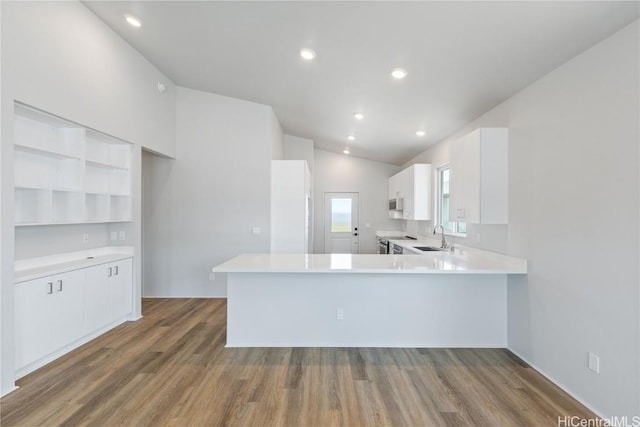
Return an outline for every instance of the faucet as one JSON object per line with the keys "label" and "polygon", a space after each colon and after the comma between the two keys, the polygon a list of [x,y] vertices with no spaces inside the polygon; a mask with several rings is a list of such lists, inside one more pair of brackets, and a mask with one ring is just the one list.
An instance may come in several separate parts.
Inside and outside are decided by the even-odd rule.
{"label": "faucet", "polygon": [[445,230],[443,226],[440,224],[439,224],[434,227],[433,235],[436,235],[438,227],[441,229],[441,249],[445,249],[448,247],[447,243],[445,239],[445,233],[444,235]]}

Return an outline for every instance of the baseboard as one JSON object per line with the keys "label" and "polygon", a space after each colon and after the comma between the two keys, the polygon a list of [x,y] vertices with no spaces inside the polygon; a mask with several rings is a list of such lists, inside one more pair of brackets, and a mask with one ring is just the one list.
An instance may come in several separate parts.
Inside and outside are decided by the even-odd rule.
{"label": "baseboard", "polygon": [[166,296],[162,296],[154,295],[152,296],[142,296],[143,299],[227,299],[227,295],[221,296],[207,296],[197,295],[191,296],[187,295],[183,295],[175,296],[177,295]]}
{"label": "baseboard", "polygon": [[507,347],[507,349],[530,366],[532,368],[557,386],[581,404],[591,411],[600,418],[605,419],[610,419],[610,417],[606,416],[596,409],[590,404],[577,396],[577,394],[540,368],[523,356],[516,351],[511,348]]}
{"label": "baseboard", "polygon": [[0,396],[1,397],[7,396],[9,394],[15,391],[21,387],[17,386],[14,385],[13,388],[10,389],[6,391],[1,395]]}

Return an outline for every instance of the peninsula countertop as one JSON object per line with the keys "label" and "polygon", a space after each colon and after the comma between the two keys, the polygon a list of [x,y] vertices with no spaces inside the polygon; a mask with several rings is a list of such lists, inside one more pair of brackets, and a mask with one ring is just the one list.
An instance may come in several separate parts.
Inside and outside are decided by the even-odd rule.
{"label": "peninsula countertop", "polygon": [[211,272],[218,273],[365,273],[424,274],[527,274],[527,260],[506,256],[485,251],[456,248],[454,252],[447,251],[397,255],[357,254],[246,254],[240,255],[213,268]]}

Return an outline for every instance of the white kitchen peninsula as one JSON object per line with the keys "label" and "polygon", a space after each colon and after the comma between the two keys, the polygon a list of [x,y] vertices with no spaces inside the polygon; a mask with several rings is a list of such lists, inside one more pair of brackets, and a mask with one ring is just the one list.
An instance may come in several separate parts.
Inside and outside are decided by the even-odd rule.
{"label": "white kitchen peninsula", "polygon": [[507,275],[527,273],[526,260],[476,250],[456,249],[457,252],[432,252],[418,255],[284,254],[244,254],[213,268],[213,273],[227,273],[228,300],[227,313],[227,346],[236,347],[505,347],[507,342]]}

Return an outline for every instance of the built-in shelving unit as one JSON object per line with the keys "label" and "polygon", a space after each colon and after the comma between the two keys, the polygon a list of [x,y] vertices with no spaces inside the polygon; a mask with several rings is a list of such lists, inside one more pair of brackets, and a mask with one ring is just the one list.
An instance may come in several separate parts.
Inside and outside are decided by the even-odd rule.
{"label": "built-in shelving unit", "polygon": [[14,111],[15,195],[15,226],[62,224],[121,222],[131,220],[131,160],[132,146],[128,143],[29,107],[16,103]]}

